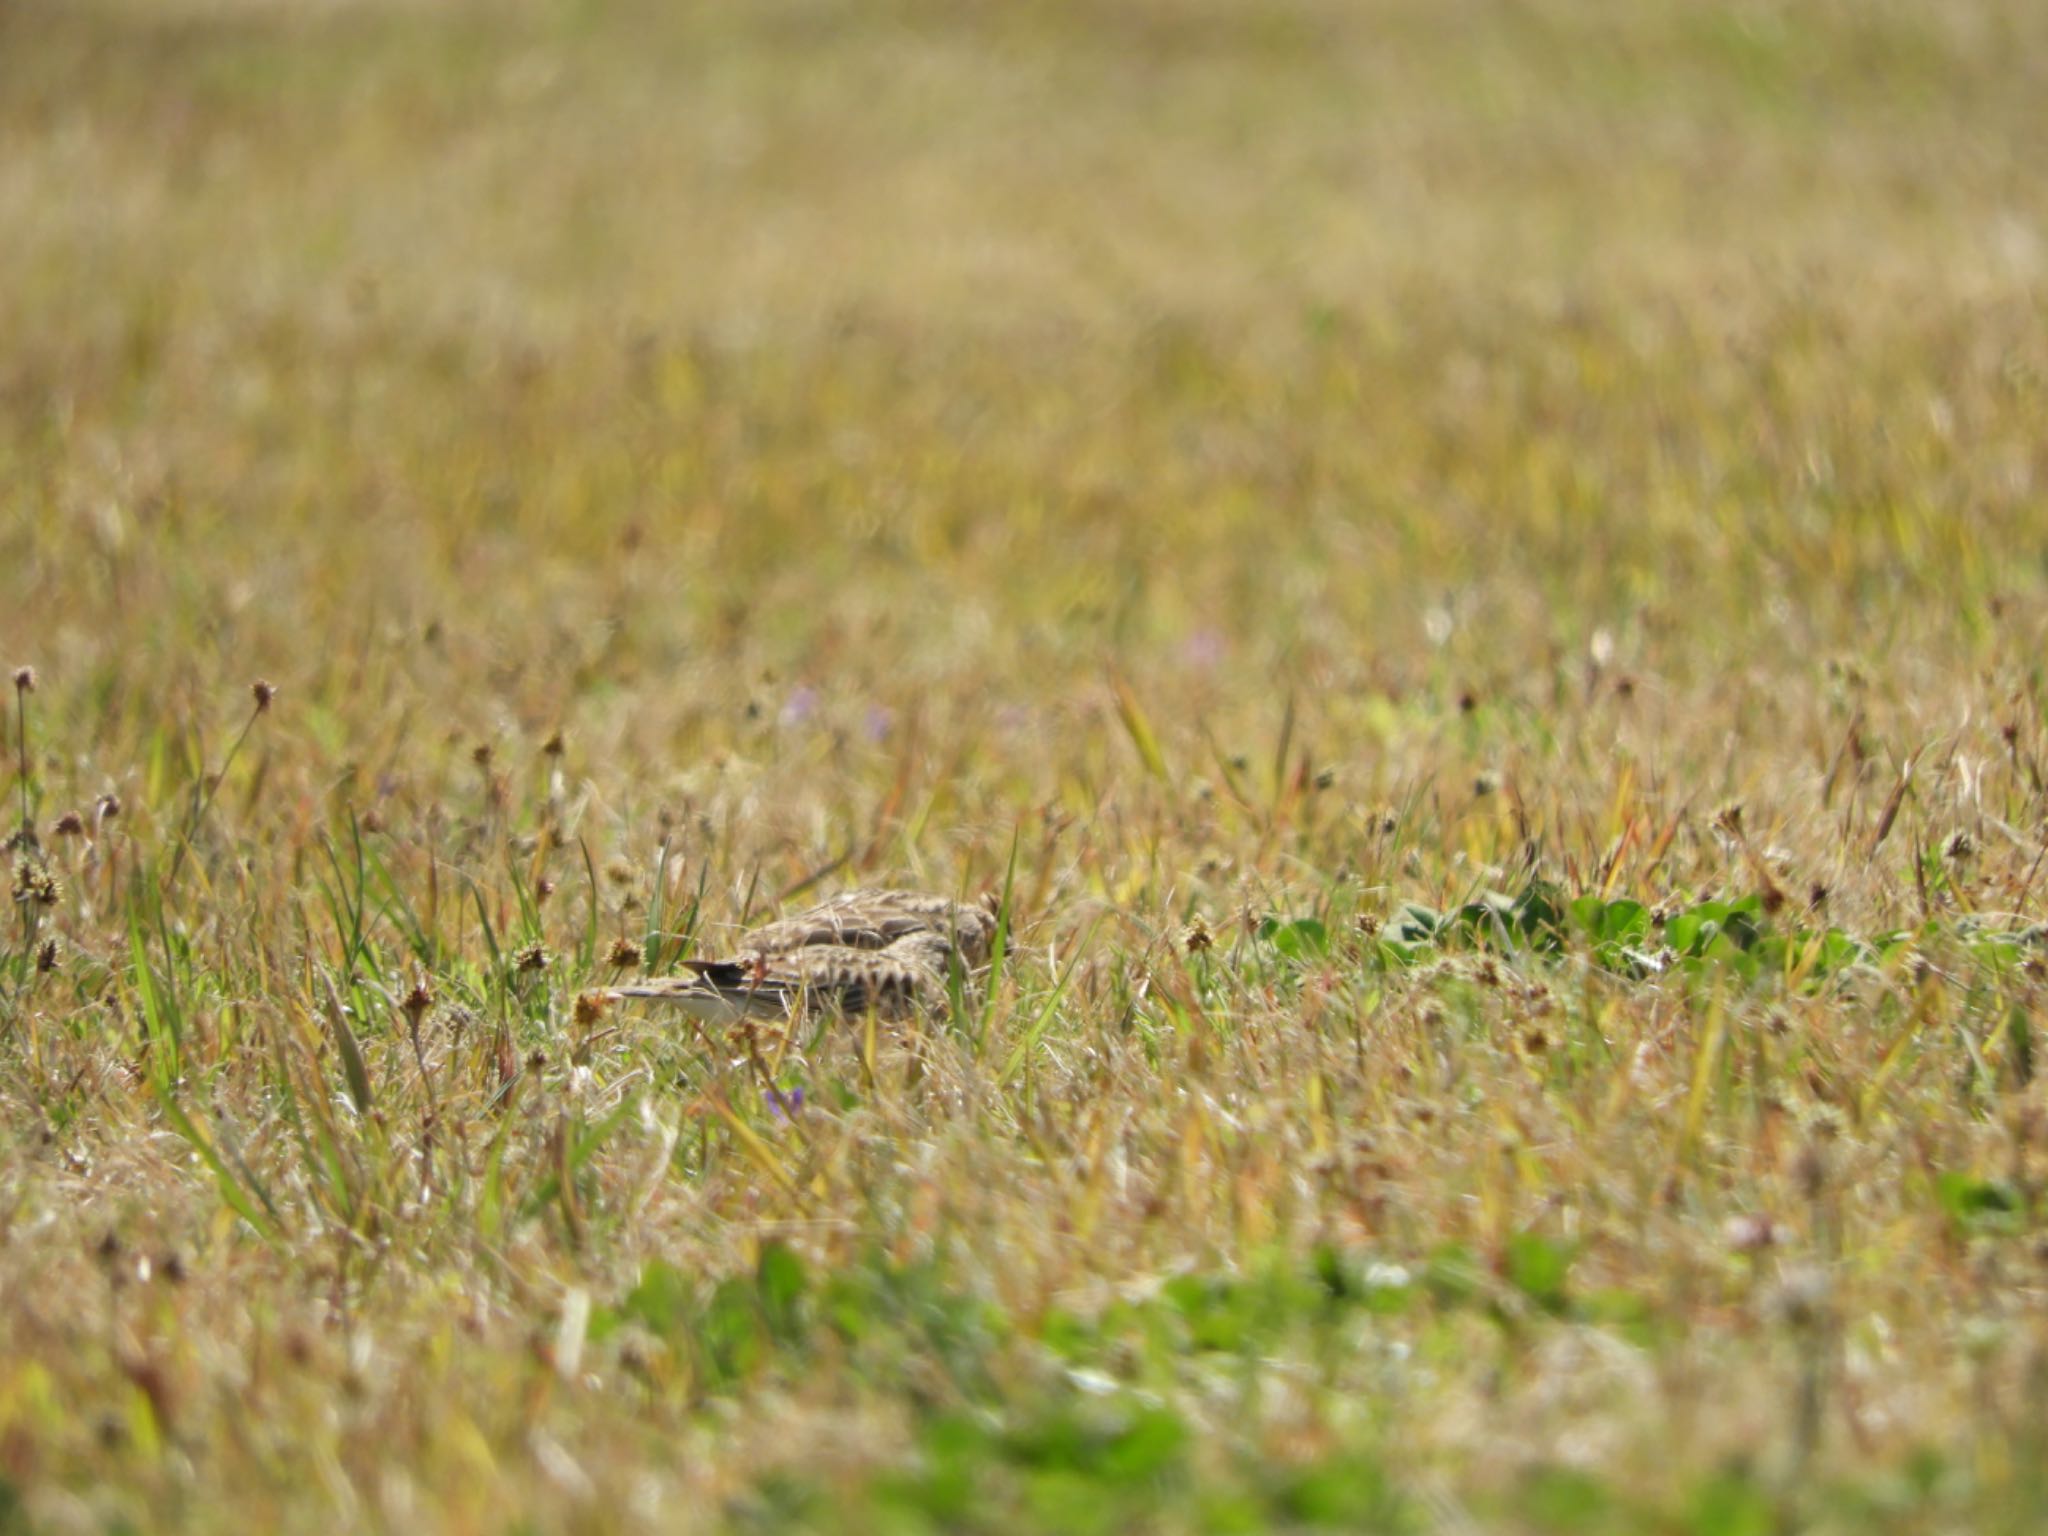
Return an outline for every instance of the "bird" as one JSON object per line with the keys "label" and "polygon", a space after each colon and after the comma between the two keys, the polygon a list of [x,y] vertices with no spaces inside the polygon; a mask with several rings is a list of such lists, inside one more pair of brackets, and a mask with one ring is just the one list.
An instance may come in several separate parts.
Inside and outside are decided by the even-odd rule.
{"label": "bird", "polygon": [[960,903],[941,896],[895,889],[857,889],[747,933],[729,958],[684,961],[685,973],[613,988],[611,998],[660,1000],[707,1020],[778,1019],[832,1012],[903,1018],[948,996],[955,965],[967,977],[987,963],[998,923],[994,902]]}

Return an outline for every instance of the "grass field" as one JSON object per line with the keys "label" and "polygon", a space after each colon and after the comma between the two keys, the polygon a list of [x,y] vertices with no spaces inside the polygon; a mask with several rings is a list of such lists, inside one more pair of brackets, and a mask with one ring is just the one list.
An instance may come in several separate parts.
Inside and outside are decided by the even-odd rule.
{"label": "grass field", "polygon": [[[2048,10],[2033,1],[1047,0],[1044,4],[18,0],[0,15],[0,665],[13,669],[0,791],[15,838],[0,965],[0,1531],[816,1531],[2025,1532],[2048,1523],[2048,1063],[2043,1063],[2048,591]],[[859,882],[1006,895],[1012,943],[987,985],[914,1029],[833,1025],[748,1043],[589,993],[722,944],[744,920]]]}

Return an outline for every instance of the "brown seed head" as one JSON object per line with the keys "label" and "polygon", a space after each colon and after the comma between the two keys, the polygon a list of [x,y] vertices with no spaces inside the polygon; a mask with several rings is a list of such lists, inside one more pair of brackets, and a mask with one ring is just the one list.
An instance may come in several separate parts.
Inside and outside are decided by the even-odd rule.
{"label": "brown seed head", "polygon": [[60,962],[58,941],[53,937],[44,941],[39,947],[36,957],[36,969],[38,974],[47,974],[57,969]]}
{"label": "brown seed head", "polygon": [[251,693],[254,700],[256,712],[260,714],[268,711],[277,695],[277,687],[268,681],[260,678],[251,684]]}
{"label": "brown seed head", "polygon": [[552,956],[543,944],[536,942],[518,951],[513,958],[513,967],[517,972],[528,973],[543,971],[551,964]]}
{"label": "brown seed head", "polygon": [[1826,1272],[1813,1264],[1787,1267],[1768,1300],[1769,1309],[1777,1319],[1793,1329],[1804,1330],[1816,1327],[1826,1319],[1832,1289]]}
{"label": "brown seed head", "polygon": [[1205,920],[1198,915],[1182,930],[1181,941],[1184,952],[1191,954],[1207,951],[1213,947],[1214,937]]}
{"label": "brown seed head", "polygon": [[639,945],[628,939],[622,937],[614,941],[607,955],[608,963],[617,968],[632,968],[642,964],[643,952]]}
{"label": "brown seed head", "polygon": [[23,666],[16,669],[13,674],[14,686],[19,694],[26,694],[35,691],[37,684],[37,676],[33,667]]}
{"label": "brown seed head", "polygon": [[1760,1213],[1749,1213],[1730,1217],[1723,1225],[1724,1239],[1729,1247],[1739,1252],[1755,1253],[1778,1245],[1783,1236],[1782,1230],[1770,1216]]}
{"label": "brown seed head", "polygon": [[576,1024],[586,1028],[594,1025],[604,1017],[609,1007],[608,999],[601,993],[585,992],[578,995],[574,1003],[573,1017]]}
{"label": "brown seed head", "polygon": [[15,902],[29,906],[54,906],[59,901],[61,886],[55,875],[38,859],[23,858],[17,861],[13,879],[12,892]]}
{"label": "brown seed head", "polygon": [[558,758],[565,754],[565,743],[563,733],[559,730],[555,730],[543,744],[542,751],[545,756]]}
{"label": "brown seed head", "polygon": [[415,1025],[434,1004],[434,994],[427,980],[422,976],[416,982],[403,1000],[402,1008]]}
{"label": "brown seed head", "polygon": [[82,815],[76,811],[67,811],[58,818],[53,827],[54,834],[61,837],[80,836],[85,832],[85,824]]}
{"label": "brown seed head", "polygon": [[99,798],[95,808],[98,819],[103,822],[118,818],[123,810],[119,797],[110,793]]}

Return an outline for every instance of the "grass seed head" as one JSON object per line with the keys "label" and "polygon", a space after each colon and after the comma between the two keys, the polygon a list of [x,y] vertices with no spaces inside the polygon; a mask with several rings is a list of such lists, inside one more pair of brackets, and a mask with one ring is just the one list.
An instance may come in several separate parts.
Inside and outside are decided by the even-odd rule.
{"label": "grass seed head", "polygon": [[1832,1287],[1826,1272],[1816,1265],[1807,1264],[1788,1268],[1769,1299],[1769,1310],[1774,1317],[1792,1329],[1803,1331],[1815,1327],[1825,1320]]}
{"label": "grass seed head", "polygon": [[277,687],[268,681],[260,678],[251,683],[251,692],[254,702],[256,713],[261,714],[269,710],[277,695]]}
{"label": "grass seed head", "polygon": [[75,810],[63,813],[53,824],[53,834],[59,837],[73,837],[83,835],[86,829],[83,816]]}
{"label": "grass seed head", "polygon": [[1795,1173],[1805,1191],[1811,1196],[1817,1193],[1825,1177],[1825,1159],[1822,1151],[1823,1145],[1840,1140],[1845,1128],[1845,1118],[1841,1110],[1831,1103],[1819,1099],[1804,1104],[1799,1118],[1809,1139],[1803,1149]]}
{"label": "grass seed head", "polygon": [[34,907],[51,907],[56,905],[61,895],[61,885],[57,878],[40,859],[24,857],[17,860],[12,883],[13,898],[19,904]]}
{"label": "grass seed head", "polygon": [[621,937],[613,942],[607,955],[607,962],[614,967],[625,969],[636,967],[641,964],[643,957],[641,946],[627,938]]}
{"label": "grass seed head", "polygon": [[13,682],[18,694],[27,694],[35,691],[37,684],[37,675],[33,667],[23,666],[15,669],[13,676]]}
{"label": "grass seed head", "polygon": [[1723,1225],[1723,1235],[1728,1247],[1737,1252],[1754,1254],[1777,1246],[1783,1238],[1782,1230],[1770,1216],[1760,1213],[1746,1213],[1729,1218]]}

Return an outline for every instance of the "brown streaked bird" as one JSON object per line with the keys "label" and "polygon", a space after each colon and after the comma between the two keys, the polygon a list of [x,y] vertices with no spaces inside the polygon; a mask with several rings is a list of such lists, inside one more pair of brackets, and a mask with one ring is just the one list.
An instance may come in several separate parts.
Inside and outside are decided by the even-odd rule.
{"label": "brown streaked bird", "polygon": [[851,891],[799,914],[758,928],[745,936],[729,959],[685,961],[687,973],[614,988],[612,997],[662,1000],[709,1019],[774,1018],[831,1012],[902,1017],[946,997],[953,964],[972,974],[988,961],[997,921],[993,903],[965,904],[917,892],[879,889]]}

